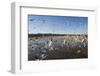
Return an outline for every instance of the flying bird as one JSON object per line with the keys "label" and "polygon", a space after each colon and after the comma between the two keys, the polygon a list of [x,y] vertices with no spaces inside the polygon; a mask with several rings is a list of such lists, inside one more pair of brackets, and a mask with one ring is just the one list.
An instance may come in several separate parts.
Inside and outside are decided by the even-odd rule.
{"label": "flying bird", "polygon": [[42,20],[43,23],[47,22],[45,21],[47,20]]}
{"label": "flying bird", "polygon": [[30,21],[34,21],[36,19],[30,19]]}
{"label": "flying bird", "polygon": [[33,27],[33,29],[36,29],[36,27]]}

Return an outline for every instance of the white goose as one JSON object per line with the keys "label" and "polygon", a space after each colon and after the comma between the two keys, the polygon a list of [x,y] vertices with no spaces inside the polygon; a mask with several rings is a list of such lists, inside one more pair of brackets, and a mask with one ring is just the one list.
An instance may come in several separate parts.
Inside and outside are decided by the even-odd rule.
{"label": "white goose", "polygon": [[67,44],[66,43],[66,39],[63,40],[63,45]]}
{"label": "white goose", "polygon": [[49,40],[48,44],[49,50],[53,50],[52,44],[53,44],[52,38],[51,40]]}

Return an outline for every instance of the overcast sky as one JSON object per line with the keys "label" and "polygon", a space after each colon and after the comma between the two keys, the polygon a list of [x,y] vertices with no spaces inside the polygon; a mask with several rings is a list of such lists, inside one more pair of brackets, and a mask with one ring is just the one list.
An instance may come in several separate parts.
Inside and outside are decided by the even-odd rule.
{"label": "overcast sky", "polygon": [[29,14],[28,19],[29,33],[37,34],[38,33],[48,33],[63,34],[84,34],[85,32],[85,35],[88,31],[88,17],[84,17],[72,16],[50,16],[36,15],[30,15]]}

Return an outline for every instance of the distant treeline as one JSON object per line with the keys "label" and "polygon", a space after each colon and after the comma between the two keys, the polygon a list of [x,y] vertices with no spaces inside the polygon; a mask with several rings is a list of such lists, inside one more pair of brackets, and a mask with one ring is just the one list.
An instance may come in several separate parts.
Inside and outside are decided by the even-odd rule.
{"label": "distant treeline", "polygon": [[28,34],[28,37],[33,37],[34,36],[38,37],[45,36],[75,36],[75,35],[79,36],[83,35],[87,36],[87,34],[55,34],[47,33],[49,34],[44,34],[38,33],[40,34]]}

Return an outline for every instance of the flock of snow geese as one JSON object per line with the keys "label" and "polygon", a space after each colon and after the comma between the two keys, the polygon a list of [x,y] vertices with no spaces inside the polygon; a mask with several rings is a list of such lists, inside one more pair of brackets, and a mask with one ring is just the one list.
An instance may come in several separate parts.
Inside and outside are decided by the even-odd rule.
{"label": "flock of snow geese", "polygon": [[[85,48],[84,47],[88,46],[88,40],[87,36],[84,35],[80,36],[72,36],[70,37],[68,36],[60,38],[62,37],[56,37],[52,38],[54,37],[48,38],[40,38],[35,40],[29,39],[28,44],[28,51],[29,59],[38,60],[42,60],[46,58],[47,57],[46,52],[49,51],[55,51],[53,50],[57,51],[56,50],[60,48],[58,47],[62,47],[63,48],[64,47],[69,48],[78,47],[82,48],[81,47]],[[76,51],[79,52],[80,52],[80,50]],[[71,50],[66,50],[69,51]]]}

